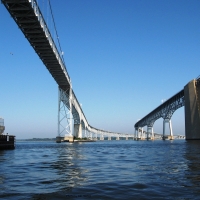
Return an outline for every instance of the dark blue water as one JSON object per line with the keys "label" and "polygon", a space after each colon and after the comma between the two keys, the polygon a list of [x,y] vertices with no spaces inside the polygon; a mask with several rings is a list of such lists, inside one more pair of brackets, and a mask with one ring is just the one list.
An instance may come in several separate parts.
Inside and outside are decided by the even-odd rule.
{"label": "dark blue water", "polygon": [[200,199],[200,141],[192,142],[188,142],[184,140],[176,140],[172,141],[102,141],[90,143],[63,143],[59,144],[52,142],[16,142],[16,150],[0,151],[0,199],[84,199]]}

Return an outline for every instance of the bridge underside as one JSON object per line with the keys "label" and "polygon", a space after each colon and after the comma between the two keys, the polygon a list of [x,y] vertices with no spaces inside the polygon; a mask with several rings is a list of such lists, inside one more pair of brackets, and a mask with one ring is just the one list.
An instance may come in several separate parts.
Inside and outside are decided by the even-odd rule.
{"label": "bridge underside", "polygon": [[36,1],[30,0],[2,0],[2,2],[5,6],[29,42],[44,64],[52,76],[61,88],[66,91],[70,88],[70,83],[69,76],[63,62],[59,52],[53,40],[46,24],[41,13]]}
{"label": "bridge underside", "polygon": [[184,88],[185,100],[185,126],[186,136],[186,140],[200,140],[200,79],[196,79],[198,80],[193,80],[188,83]]}

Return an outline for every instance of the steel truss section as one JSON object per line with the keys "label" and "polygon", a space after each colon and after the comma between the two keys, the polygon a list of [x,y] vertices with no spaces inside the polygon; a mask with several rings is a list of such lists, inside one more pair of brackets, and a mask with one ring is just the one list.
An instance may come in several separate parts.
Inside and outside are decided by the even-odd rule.
{"label": "steel truss section", "polygon": [[58,102],[58,136],[62,136],[63,134],[68,136],[72,136],[73,135],[72,122],[73,124],[72,113],[71,96],[71,89],[69,89],[65,91],[60,88],[59,87]]}
{"label": "steel truss section", "polygon": [[147,115],[136,123],[135,126],[136,129],[140,127],[143,127],[147,125],[149,127],[153,127],[154,122],[158,119],[162,117],[162,118],[166,120],[166,119],[170,120],[174,112],[179,108],[185,105],[184,96],[184,89],[177,93],[177,94],[173,96],[162,104]]}

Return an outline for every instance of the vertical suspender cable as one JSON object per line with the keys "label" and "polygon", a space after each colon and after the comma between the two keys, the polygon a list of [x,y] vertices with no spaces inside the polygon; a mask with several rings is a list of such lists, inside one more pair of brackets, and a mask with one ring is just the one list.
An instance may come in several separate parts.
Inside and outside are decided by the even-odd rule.
{"label": "vertical suspender cable", "polygon": [[65,66],[65,63],[62,51],[59,39],[57,31],[55,24],[54,18],[51,5],[50,0],[48,0],[51,14],[53,21],[53,23],[55,31],[59,46],[61,54],[62,59]]}

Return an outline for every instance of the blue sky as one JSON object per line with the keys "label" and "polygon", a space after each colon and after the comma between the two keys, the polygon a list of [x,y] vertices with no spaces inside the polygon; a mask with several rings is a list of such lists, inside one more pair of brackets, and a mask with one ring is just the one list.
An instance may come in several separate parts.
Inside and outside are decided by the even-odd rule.
{"label": "blue sky", "polygon": [[[183,88],[189,81],[200,75],[200,20],[200,0],[169,0],[165,1],[157,0],[122,0],[67,0],[63,1],[51,0],[55,20],[68,72],[72,80],[73,89],[90,124],[95,127],[111,131],[126,133],[134,133],[134,124],[160,104],[162,99],[168,99]],[[55,82],[3,5],[0,3],[0,68],[1,80],[0,89],[1,93],[0,104],[0,116],[5,119],[6,132],[13,134],[19,138],[46,137],[56,137],[57,131],[58,89]],[[184,134],[184,108],[179,108],[172,117],[172,123],[174,134]],[[47,6],[47,0],[39,0],[40,7],[51,30],[52,24]],[[162,118],[155,122],[155,132],[162,132]]]}

